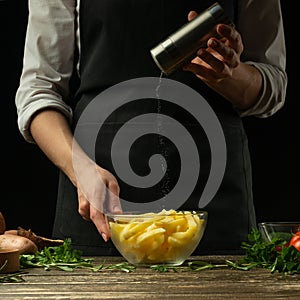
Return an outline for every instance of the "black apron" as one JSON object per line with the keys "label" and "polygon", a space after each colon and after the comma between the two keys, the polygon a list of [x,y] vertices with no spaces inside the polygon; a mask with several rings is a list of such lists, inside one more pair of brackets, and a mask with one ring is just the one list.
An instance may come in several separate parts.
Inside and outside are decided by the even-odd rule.
{"label": "black apron", "polygon": [[[81,43],[80,64],[80,83],[71,104],[74,110],[74,128],[85,108],[96,95],[114,85],[134,78],[151,77],[160,77],[160,71],[151,58],[149,50],[169,34],[187,22],[187,14],[191,9],[200,12],[215,1],[196,0],[82,0],[80,8],[80,39]],[[256,227],[255,214],[252,196],[251,167],[246,135],[240,118],[229,102],[211,90],[191,73],[178,70],[168,78],[184,83],[200,93],[214,110],[222,126],[226,141],[227,159],[225,174],[221,185],[212,201],[202,209],[208,211],[209,216],[205,234],[194,254],[231,254],[242,253],[240,246],[241,241],[245,241],[251,227]],[[54,238],[71,238],[75,248],[83,251],[83,255],[119,255],[111,241],[105,243],[92,223],[83,220],[78,213],[77,191],[62,172],[60,176],[56,214],[53,233]],[[104,137],[96,148],[96,160],[98,164],[112,172],[119,181],[122,198],[148,201],[163,196],[165,182],[163,181],[148,189],[136,189],[129,186],[116,175],[110,159],[110,147],[114,136],[121,126],[133,117],[145,113],[157,111],[158,102],[151,99],[143,99],[130,103],[112,114],[101,128],[101,133]],[[176,183],[180,168],[178,153],[167,139],[161,148],[158,135],[148,135],[132,148],[132,167],[137,174],[144,175],[146,162],[150,155],[159,152],[168,155],[168,189],[172,189]],[[190,115],[167,102],[160,101],[160,111],[186,125],[198,145],[203,144],[204,133],[195,120],[190,119]],[[197,210],[199,200],[209,173],[210,158],[209,149],[204,147],[200,152],[203,163],[196,187],[191,195],[179,209]],[[236,9],[236,1],[218,1],[234,21]],[[108,142],[103,145],[103,140]]]}

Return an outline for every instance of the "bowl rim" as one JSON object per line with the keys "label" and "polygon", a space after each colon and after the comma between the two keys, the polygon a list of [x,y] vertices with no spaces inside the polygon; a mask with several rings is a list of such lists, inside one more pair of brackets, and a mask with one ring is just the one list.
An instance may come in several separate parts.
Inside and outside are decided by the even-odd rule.
{"label": "bowl rim", "polygon": [[[112,218],[118,217],[127,218],[137,218],[141,217],[146,218],[151,218],[159,216],[165,217],[166,216],[177,216],[179,215],[174,213],[160,214],[162,212],[156,213],[148,212],[141,213],[143,212],[134,212],[130,211],[132,212],[113,213],[108,212],[107,211],[106,216]],[[208,212],[203,210],[176,210],[176,213],[181,212],[191,212],[193,216],[194,215],[200,215],[204,218],[207,218],[208,214]]]}
{"label": "bowl rim", "polygon": [[265,222],[259,222],[258,225],[261,226],[267,225],[268,226],[276,226],[278,225],[283,226],[287,225],[285,226],[300,226],[300,220],[299,222],[287,221],[278,221],[280,222],[274,221],[269,221]]}

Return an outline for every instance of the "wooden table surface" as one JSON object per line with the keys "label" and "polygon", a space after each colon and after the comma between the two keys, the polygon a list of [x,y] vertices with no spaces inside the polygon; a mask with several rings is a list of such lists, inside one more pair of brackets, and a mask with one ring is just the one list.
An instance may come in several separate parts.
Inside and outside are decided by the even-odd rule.
{"label": "wooden table surface", "polygon": [[[259,269],[254,269],[247,271],[233,270],[229,268],[219,268],[195,272],[191,270],[179,272],[159,272],[143,267],[138,267],[132,272],[128,273],[118,270],[103,270],[96,272],[89,270],[79,269],[69,272],[53,269],[47,271],[41,268],[26,269],[26,273],[22,275],[24,282],[14,283],[0,283],[0,299],[116,299],[236,299],[300,299],[300,275],[284,275],[276,273],[272,274],[269,270]],[[191,260],[199,260],[214,263],[224,263],[225,259],[235,260],[239,257],[227,256],[203,256],[199,257],[192,257]],[[95,265],[105,262],[105,264],[114,264],[125,260],[119,257],[94,257]]]}

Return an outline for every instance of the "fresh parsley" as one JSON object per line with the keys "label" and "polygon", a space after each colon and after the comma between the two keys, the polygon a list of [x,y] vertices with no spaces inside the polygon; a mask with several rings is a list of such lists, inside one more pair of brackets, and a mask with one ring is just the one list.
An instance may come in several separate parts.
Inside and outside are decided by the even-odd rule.
{"label": "fresh parsley", "polygon": [[300,274],[300,253],[297,249],[292,246],[288,246],[287,243],[288,241],[278,237],[274,237],[271,242],[264,241],[258,229],[252,229],[248,237],[249,242],[243,242],[241,246],[245,251],[245,256],[237,262],[226,261],[227,264],[233,268],[249,270],[253,268],[261,268],[268,269],[272,273],[276,272],[286,274]]}
{"label": "fresh parsley", "polygon": [[[196,260],[191,260],[180,266],[156,265],[151,265],[149,268],[157,272],[177,272],[192,271],[196,272],[206,270],[218,268],[229,268],[239,270],[247,271],[254,268],[263,268],[268,270],[272,273],[276,272],[284,274],[300,274],[300,252],[292,246],[287,246],[287,241],[281,238],[274,237],[271,242],[264,241],[258,229],[252,229],[249,235],[247,242],[242,242],[241,246],[245,251],[245,255],[238,261],[225,260],[224,263],[214,264],[208,262]],[[136,267],[127,262],[123,262],[114,264],[108,264],[104,263],[95,266],[93,258],[86,258],[82,257],[81,251],[73,249],[71,243],[71,239],[66,239],[62,245],[58,246],[46,247],[35,254],[26,254],[20,255],[20,269],[39,267],[49,270],[54,267],[61,270],[70,272],[78,268],[82,268],[89,269],[94,272],[98,272],[102,270],[119,270],[127,273],[135,271]],[[22,275],[25,271],[11,274],[0,274],[0,283],[13,282],[24,282]],[[5,264],[0,267],[0,272],[4,268]]]}
{"label": "fresh parsley", "polygon": [[86,258],[82,257],[82,252],[78,250],[72,248],[71,239],[66,239],[62,245],[58,246],[45,247],[43,250],[39,251],[35,254],[24,254],[20,256],[20,265],[21,269],[31,268],[36,267],[41,267],[46,270],[50,270],[52,268],[57,268],[69,272],[79,268],[89,269],[95,272],[106,269],[110,269],[119,270],[126,272],[131,272],[136,268],[125,262],[114,264],[106,265],[103,263],[99,265],[94,265],[94,258]]}
{"label": "fresh parsley", "polygon": [[158,272],[167,272],[172,271],[176,272],[181,271],[200,271],[218,268],[228,268],[245,271],[255,268],[259,268],[268,269],[272,273],[276,272],[284,274],[300,274],[300,252],[292,246],[287,246],[287,240],[278,237],[274,237],[271,242],[264,241],[259,230],[253,228],[249,234],[247,242],[242,242],[241,246],[245,251],[245,255],[238,261],[225,260],[223,264],[213,264],[208,262],[195,260],[187,262],[186,265],[175,267],[177,266],[153,265],[150,268]]}

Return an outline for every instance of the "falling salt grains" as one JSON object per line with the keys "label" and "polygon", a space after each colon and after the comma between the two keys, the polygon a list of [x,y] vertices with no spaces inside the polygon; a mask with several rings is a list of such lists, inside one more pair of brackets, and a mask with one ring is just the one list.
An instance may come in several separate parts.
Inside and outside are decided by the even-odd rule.
{"label": "falling salt grains", "polygon": [[156,94],[156,97],[159,101],[159,90],[161,86],[163,74],[163,73],[162,71],[159,78],[159,82],[155,90]]}
{"label": "falling salt grains", "polygon": [[[157,102],[157,129],[159,145],[158,144],[161,155],[161,166],[162,170],[165,175],[163,181],[162,188],[162,192],[165,198],[169,191],[169,182],[166,163],[166,159],[168,154],[166,150],[165,145],[164,139],[162,133],[163,124],[162,119],[161,113],[162,107],[159,91],[161,87],[162,82],[163,72],[161,72],[158,84],[155,90],[156,94]],[[163,207],[164,209],[164,204]]]}

